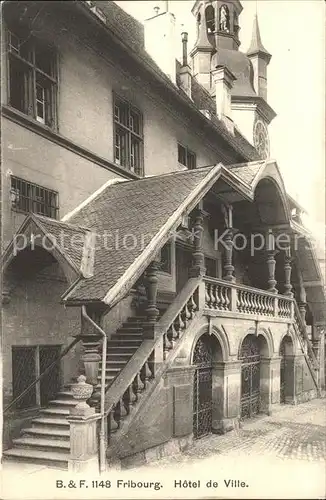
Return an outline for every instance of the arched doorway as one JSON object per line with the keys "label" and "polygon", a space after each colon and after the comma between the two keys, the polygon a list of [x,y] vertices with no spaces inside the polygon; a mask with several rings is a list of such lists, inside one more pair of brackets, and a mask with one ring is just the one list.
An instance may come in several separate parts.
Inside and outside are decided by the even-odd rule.
{"label": "arched doorway", "polygon": [[244,339],[242,343],[239,357],[242,363],[241,366],[241,418],[243,419],[251,417],[260,412],[260,344],[258,338],[250,333]]}
{"label": "arched doorway", "polygon": [[289,356],[293,356],[293,343],[292,339],[289,335],[285,335],[282,340],[280,345],[279,354],[281,358],[280,367],[280,403],[285,405],[287,397],[291,396],[288,385],[288,382],[291,378],[291,374],[293,365],[290,361]]}
{"label": "arched doorway", "polygon": [[193,357],[193,363],[196,367],[194,377],[193,404],[193,434],[196,439],[211,433],[212,427],[212,369],[213,351],[212,340],[207,334],[203,334],[198,340],[195,347]]}

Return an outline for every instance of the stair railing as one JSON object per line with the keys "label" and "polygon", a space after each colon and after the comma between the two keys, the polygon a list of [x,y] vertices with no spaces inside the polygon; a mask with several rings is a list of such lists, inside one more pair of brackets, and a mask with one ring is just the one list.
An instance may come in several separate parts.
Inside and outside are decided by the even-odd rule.
{"label": "stair railing", "polygon": [[59,357],[55,360],[36,378],[26,389],[10,402],[10,403],[5,409],[4,407],[3,413],[5,413],[24,397],[29,391],[49,373],[52,371],[52,370],[70,350],[78,343],[81,339],[80,335],[76,335],[74,339],[61,353]]}
{"label": "stair railing", "polygon": [[[298,306],[296,301],[294,299],[294,325],[298,332],[298,338],[307,363],[309,369],[314,382],[316,386],[318,395],[320,395],[320,390],[317,378],[316,377],[315,370],[318,371],[318,363],[314,352],[303,320]],[[307,347],[307,353],[305,347],[305,343]]]}
{"label": "stair railing", "polygon": [[199,308],[199,285],[203,278],[190,278],[184,287],[174,300],[162,317],[157,323],[155,329],[155,338],[151,339],[144,339],[142,343],[137,350],[106,391],[105,401],[106,407],[105,413],[107,420],[107,431],[108,445],[110,440],[110,434],[119,429],[123,417],[127,416],[130,412],[132,408],[140,399],[142,394],[154,378],[160,377],[163,363],[157,373],[155,373],[155,363],[153,356],[157,347],[163,342],[163,350],[166,350],[167,342],[169,343],[169,350],[173,349],[177,340],[181,337],[187,326]]}
{"label": "stair railing", "polygon": [[99,438],[99,466],[100,472],[104,472],[106,468],[106,456],[105,433],[105,421],[106,417],[105,412],[105,382],[106,368],[107,346],[107,336],[104,330],[98,325],[93,321],[87,313],[85,304],[83,305],[81,310],[82,316],[88,322],[98,331],[102,338],[102,356],[101,379],[101,391],[100,408],[101,420]]}

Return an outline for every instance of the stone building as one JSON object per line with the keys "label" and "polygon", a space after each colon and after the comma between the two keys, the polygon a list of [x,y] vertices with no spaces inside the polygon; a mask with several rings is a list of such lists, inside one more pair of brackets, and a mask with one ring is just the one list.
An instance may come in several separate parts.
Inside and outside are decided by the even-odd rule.
{"label": "stone building", "polygon": [[129,465],[135,459],[144,461],[186,447],[205,434],[227,432],[258,413],[271,414],[274,405],[297,403],[322,396],[325,384],[323,330],[325,323],[325,296],[320,269],[308,231],[302,225],[299,206],[287,195],[277,162],[269,158],[268,125],[276,114],[267,101],[267,68],[272,55],[263,47],[257,17],[254,21],[251,47],[246,54],[240,51],[239,31],[242,6],[239,0],[196,1],[192,10],[199,37],[188,56],[187,33],[182,33],[183,61],[176,61],[172,48],[175,34],[175,18],[167,8],[141,24],[112,2],[63,1],[57,2],[3,2],[2,45],[3,88],[2,97],[3,333],[4,459],[27,460],[77,470],[99,460],[101,471],[117,460]]}

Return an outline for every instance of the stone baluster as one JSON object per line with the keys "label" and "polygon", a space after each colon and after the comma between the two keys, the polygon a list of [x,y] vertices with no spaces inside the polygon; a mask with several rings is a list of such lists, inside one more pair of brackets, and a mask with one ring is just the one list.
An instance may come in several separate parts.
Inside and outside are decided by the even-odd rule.
{"label": "stone baluster", "polygon": [[195,212],[195,218],[194,223],[192,228],[193,238],[193,244],[194,250],[192,256],[193,261],[192,266],[190,270],[190,276],[193,277],[202,276],[206,273],[204,255],[202,248],[202,241],[204,228],[203,225],[203,215],[201,210],[197,209]]}
{"label": "stone baluster", "polygon": [[225,256],[225,260],[223,268],[224,272],[224,276],[223,279],[230,282],[234,283],[235,282],[234,271],[234,267],[232,263],[233,257],[233,241],[234,229],[232,228],[228,228],[227,234],[225,236],[224,240]]}
{"label": "stone baluster", "polygon": [[292,287],[291,280],[291,273],[292,267],[291,265],[292,259],[288,252],[285,256],[284,271],[285,281],[284,286],[285,292],[284,290],[284,295],[291,298],[293,297]]}
{"label": "stone baluster", "polygon": [[275,250],[270,250],[272,251],[268,251],[267,256],[268,276],[268,291],[275,294],[279,291],[275,288],[277,283],[275,279],[275,268],[276,264],[275,255],[276,254]]}

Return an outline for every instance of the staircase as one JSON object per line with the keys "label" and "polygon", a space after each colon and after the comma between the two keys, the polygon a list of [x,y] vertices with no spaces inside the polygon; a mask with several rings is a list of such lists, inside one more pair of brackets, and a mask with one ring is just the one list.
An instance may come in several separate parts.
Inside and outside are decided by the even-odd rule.
{"label": "staircase", "polygon": [[[54,468],[67,469],[70,450],[70,435],[68,417],[71,410],[77,403],[70,390],[70,384],[57,394],[56,399],[49,402],[47,408],[42,409],[37,416],[31,422],[29,427],[22,429],[20,437],[13,440],[13,447],[2,454],[8,460],[22,461],[47,465]],[[145,316],[128,317],[128,319],[107,342],[106,387],[110,385],[130,359],[142,343],[142,325],[145,320]],[[98,376],[99,383],[97,387],[100,387],[100,376]]]}

